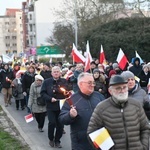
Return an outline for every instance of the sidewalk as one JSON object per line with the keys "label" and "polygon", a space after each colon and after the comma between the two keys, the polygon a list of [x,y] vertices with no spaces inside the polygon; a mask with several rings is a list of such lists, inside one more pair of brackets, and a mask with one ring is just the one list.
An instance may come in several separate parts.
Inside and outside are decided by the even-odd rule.
{"label": "sidewalk", "polygon": [[[4,104],[3,97],[1,93],[0,94],[0,104],[4,111],[13,123],[14,125],[17,129],[22,137],[32,150],[55,150],[58,148],[51,148],[48,143],[49,143],[48,134],[48,126],[47,128],[48,123],[47,116],[46,118],[44,128],[44,132],[39,132],[37,126],[37,122],[36,124],[35,118],[32,122],[28,123],[25,122],[24,116],[27,115],[27,110],[23,110],[23,112],[21,109],[17,111],[15,107],[15,103],[13,98],[12,101],[12,105],[8,107],[5,107]],[[70,134],[69,126],[65,126],[65,128],[66,134],[64,134],[61,140],[61,145],[62,143],[63,148],[60,149],[63,150],[69,150],[71,149]]]}

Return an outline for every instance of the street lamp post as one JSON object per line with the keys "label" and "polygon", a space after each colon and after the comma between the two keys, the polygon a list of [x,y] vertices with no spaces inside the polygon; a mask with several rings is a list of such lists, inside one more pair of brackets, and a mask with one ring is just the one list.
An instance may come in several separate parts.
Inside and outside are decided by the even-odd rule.
{"label": "street lamp post", "polygon": [[75,24],[75,44],[77,48],[78,46],[78,32],[77,19],[77,0],[75,0],[75,10],[74,8],[75,14],[75,20],[74,18]]}

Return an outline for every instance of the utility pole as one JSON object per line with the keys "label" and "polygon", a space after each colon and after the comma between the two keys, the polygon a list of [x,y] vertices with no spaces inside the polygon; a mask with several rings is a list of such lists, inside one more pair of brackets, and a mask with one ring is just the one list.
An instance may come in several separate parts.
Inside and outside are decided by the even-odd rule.
{"label": "utility pole", "polygon": [[75,44],[78,49],[78,32],[77,19],[77,0],[75,0],[75,10],[74,8],[75,14],[75,20],[74,18],[75,24]]}

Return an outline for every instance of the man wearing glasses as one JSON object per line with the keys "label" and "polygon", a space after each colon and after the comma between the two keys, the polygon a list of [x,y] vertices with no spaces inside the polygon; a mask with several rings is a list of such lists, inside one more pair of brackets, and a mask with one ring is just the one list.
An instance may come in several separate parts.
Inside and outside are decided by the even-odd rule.
{"label": "man wearing glasses", "polygon": [[72,95],[70,99],[65,102],[61,110],[59,117],[60,122],[65,125],[70,125],[71,127],[71,142],[72,150],[93,150],[92,146],[90,145],[88,140],[87,137],[87,128],[89,121],[90,118],[96,105],[103,100],[104,100],[104,96],[98,92],[94,91],[95,82],[94,81],[93,74],[92,74],[85,72],[86,73],[81,73],[78,77],[78,81],[79,91]]}
{"label": "man wearing glasses", "polygon": [[149,125],[148,121],[141,104],[133,99],[128,97],[128,88],[127,81],[120,75],[116,75],[111,77],[109,84],[109,91],[111,95],[111,97],[110,97],[98,105],[96,107],[93,113],[88,126],[88,134],[92,133],[94,131],[103,127],[105,127],[108,131],[111,137],[114,142],[113,150],[144,150],[148,150],[149,148]]}

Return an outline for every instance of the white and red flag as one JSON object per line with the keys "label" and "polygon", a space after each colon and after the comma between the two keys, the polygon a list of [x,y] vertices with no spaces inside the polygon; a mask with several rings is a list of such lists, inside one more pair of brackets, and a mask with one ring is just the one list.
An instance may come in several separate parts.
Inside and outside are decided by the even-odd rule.
{"label": "white and red flag", "polygon": [[101,44],[101,49],[99,58],[100,64],[106,65],[106,60],[103,48],[103,46]]}
{"label": "white and red flag", "polygon": [[73,62],[80,63],[85,63],[85,58],[77,49],[74,44],[73,42],[73,47],[72,52]]}
{"label": "white and red flag", "polygon": [[90,53],[89,42],[87,40],[86,51],[86,58],[85,63],[84,72],[88,71],[90,68],[90,64],[92,61],[92,57]]}
{"label": "white and red flag", "polygon": [[68,70],[66,74],[66,80],[67,80],[74,75],[73,71],[69,70]]}
{"label": "white and red flag", "polygon": [[34,120],[33,117],[33,115],[31,114],[25,116],[26,123],[28,123]]}
{"label": "white and red flag", "polygon": [[126,65],[128,62],[128,60],[121,48],[120,48],[116,61],[117,61],[119,66],[123,71],[125,69]]}

